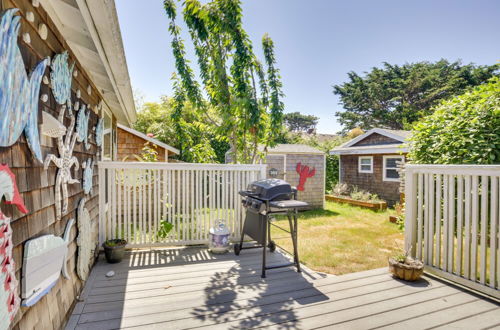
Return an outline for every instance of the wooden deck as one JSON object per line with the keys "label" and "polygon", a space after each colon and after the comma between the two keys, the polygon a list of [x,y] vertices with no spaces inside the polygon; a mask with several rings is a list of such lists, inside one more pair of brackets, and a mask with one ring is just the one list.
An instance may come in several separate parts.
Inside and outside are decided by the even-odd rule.
{"label": "wooden deck", "polygon": [[[183,249],[143,250],[129,253],[127,259],[116,265],[108,265],[101,259],[93,269],[81,298],[82,302],[77,303],[66,329],[116,329],[120,328],[149,329],[186,329],[200,327],[214,329],[268,328],[279,329],[309,329],[324,328],[347,329],[373,329],[377,328],[410,329],[450,328],[457,329],[481,329],[500,328],[500,305],[476,295],[441,281],[428,277],[416,283],[410,284],[392,278],[385,268],[339,276],[325,275],[305,269],[302,273],[296,273],[292,267],[269,271],[266,279],[260,279],[261,250],[244,250],[239,257],[229,254],[217,256],[208,253],[206,249],[189,248]],[[281,263],[286,257],[278,252],[268,255],[269,263]],[[110,278],[104,276],[111,269],[117,274]]]}

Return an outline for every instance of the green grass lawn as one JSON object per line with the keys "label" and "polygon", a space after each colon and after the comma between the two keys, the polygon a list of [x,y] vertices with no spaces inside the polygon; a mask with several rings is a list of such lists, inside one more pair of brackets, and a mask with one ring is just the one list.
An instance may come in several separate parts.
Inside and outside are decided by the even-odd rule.
{"label": "green grass lawn", "polygon": [[[299,255],[301,262],[314,270],[332,274],[343,274],[387,266],[387,258],[395,254],[404,247],[403,231],[398,229],[397,225],[389,222],[389,215],[394,214],[393,210],[382,212],[375,212],[367,209],[326,201],[324,210],[312,210],[300,214],[298,231],[299,249]],[[273,227],[272,232],[272,239],[289,251],[293,251],[289,235]],[[288,219],[279,217],[275,224],[288,229]]]}

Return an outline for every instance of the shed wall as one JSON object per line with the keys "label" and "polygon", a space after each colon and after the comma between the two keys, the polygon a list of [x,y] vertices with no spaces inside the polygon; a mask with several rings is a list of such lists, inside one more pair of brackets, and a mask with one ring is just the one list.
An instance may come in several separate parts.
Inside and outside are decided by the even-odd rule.
{"label": "shed wall", "polygon": [[[144,139],[124,130],[117,126],[117,138],[118,142],[117,149],[117,161],[137,161],[137,158],[134,156],[140,156],[142,152],[144,146],[147,141]],[[163,148],[155,145],[158,153],[158,161],[163,162],[168,161],[168,157],[166,157],[167,151]],[[150,145],[154,145],[151,142]]]}
{"label": "shed wall", "polygon": [[[378,195],[382,199],[387,201],[389,205],[393,205],[399,201],[399,182],[389,181],[383,181],[383,154],[367,155],[369,156],[373,156],[373,173],[358,173],[358,163],[359,155],[341,155],[340,158],[341,163],[340,178],[340,182],[349,184]],[[394,156],[400,156],[397,154],[390,154]]]}

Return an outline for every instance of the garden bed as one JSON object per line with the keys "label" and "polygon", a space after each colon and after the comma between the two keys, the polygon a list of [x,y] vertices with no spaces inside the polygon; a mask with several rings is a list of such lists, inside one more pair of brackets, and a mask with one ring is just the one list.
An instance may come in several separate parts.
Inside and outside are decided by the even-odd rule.
{"label": "garden bed", "polygon": [[361,201],[352,199],[347,197],[343,197],[331,195],[325,195],[325,199],[331,201],[348,204],[361,207],[370,209],[376,211],[382,211],[387,209],[387,203],[384,201]]}

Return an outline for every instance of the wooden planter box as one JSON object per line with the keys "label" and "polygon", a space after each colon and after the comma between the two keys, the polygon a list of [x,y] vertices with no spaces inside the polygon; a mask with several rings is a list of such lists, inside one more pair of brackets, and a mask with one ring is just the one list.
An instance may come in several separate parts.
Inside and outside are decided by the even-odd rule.
{"label": "wooden planter box", "polygon": [[370,209],[375,211],[386,210],[387,208],[387,204],[385,201],[375,202],[369,202],[354,200],[349,198],[333,196],[334,195],[325,195],[325,199],[327,200],[336,202],[341,203],[345,203]]}

